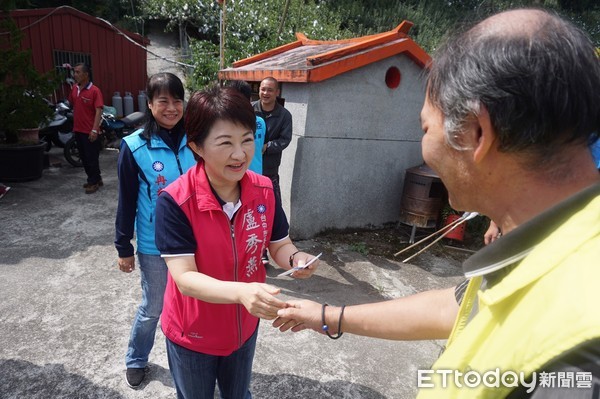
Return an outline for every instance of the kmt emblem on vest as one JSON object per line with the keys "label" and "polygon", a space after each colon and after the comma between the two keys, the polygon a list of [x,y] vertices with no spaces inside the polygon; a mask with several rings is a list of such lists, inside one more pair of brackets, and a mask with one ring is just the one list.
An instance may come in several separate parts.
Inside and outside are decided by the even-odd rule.
{"label": "kmt emblem on vest", "polygon": [[153,161],[152,167],[156,172],[160,172],[164,169],[164,165],[163,163],[159,161],[155,161],[154,163]]}

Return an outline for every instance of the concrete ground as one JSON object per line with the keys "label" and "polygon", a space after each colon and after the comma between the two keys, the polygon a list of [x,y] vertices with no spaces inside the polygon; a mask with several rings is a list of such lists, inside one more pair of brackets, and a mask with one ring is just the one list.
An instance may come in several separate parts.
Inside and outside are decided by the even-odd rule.
{"label": "concrete ground", "polygon": [[[176,398],[168,368],[163,334],[158,331],[147,380],[139,390],[131,390],[124,381],[124,359],[131,323],[141,296],[138,270],[130,274],[121,273],[116,266],[117,255],[112,243],[117,199],[116,150],[106,150],[101,153],[101,167],[105,185],[94,195],[86,195],[82,187],[86,177],[83,169],[70,167],[62,158],[62,166],[46,169],[41,180],[10,184],[12,188],[0,203],[0,399],[56,398]],[[394,399],[413,398],[416,393],[416,370],[430,366],[439,354],[442,342],[394,342],[347,335],[336,341],[310,331],[283,334],[271,327],[269,322],[261,322],[251,389],[255,398],[349,398]],[[320,268],[311,279],[302,281],[273,277],[279,272],[270,266],[268,283],[281,287],[283,299],[308,298],[337,305],[378,301],[427,289],[450,286],[460,280],[460,272],[456,265],[439,264],[425,270],[419,267],[372,256],[366,257],[343,246],[303,240],[296,245],[312,253],[324,252]],[[61,149],[53,148],[51,160],[55,163],[61,158]]]}
{"label": "concrete ground", "polygon": [[[160,72],[168,72],[172,73],[180,78],[186,88],[186,79],[184,67],[174,61],[186,63],[190,60],[182,59],[179,47],[178,32],[166,32],[163,25],[149,25],[145,36],[151,41],[147,47],[149,51],[147,53],[147,76],[149,77]],[[186,100],[191,94],[186,90]]]}

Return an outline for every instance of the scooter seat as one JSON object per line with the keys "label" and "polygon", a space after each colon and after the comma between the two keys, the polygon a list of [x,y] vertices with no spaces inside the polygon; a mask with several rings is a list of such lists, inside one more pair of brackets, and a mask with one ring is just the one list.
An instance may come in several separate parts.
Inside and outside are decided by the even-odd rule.
{"label": "scooter seat", "polygon": [[109,129],[114,130],[122,129],[127,125],[121,120],[106,120],[105,122]]}
{"label": "scooter seat", "polygon": [[131,127],[139,124],[145,119],[146,115],[145,113],[141,112],[137,111],[139,112],[134,112],[121,119],[121,121],[125,123],[126,125]]}

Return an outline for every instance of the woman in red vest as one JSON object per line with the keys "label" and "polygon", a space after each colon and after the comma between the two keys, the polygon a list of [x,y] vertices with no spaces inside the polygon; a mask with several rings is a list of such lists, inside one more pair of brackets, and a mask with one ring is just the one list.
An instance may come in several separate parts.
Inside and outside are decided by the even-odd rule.
{"label": "woman in red vest", "polygon": [[[189,101],[185,116],[185,129],[189,145],[198,161],[190,170],[170,185],[159,195],[156,212],[156,243],[169,268],[169,272],[161,323],[166,338],[169,364],[179,398],[213,398],[216,382],[223,398],[252,398],[249,389],[259,318],[274,319],[278,310],[287,305],[276,297],[281,289],[265,284],[266,271],[261,261],[263,250],[267,248],[278,265],[287,270],[307,262],[314,257],[298,250],[288,236],[289,225],[281,205],[277,205],[270,179],[247,170],[254,154],[254,134],[256,119],[251,105],[239,91],[230,87],[215,87],[207,91],[195,93]],[[294,271],[292,278],[307,278],[316,270],[316,262],[307,268]]]}

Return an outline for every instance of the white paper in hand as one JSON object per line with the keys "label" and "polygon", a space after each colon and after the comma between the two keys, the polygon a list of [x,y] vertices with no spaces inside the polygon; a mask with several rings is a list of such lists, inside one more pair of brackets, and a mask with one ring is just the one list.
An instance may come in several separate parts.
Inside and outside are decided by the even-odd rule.
{"label": "white paper in hand", "polygon": [[292,274],[295,271],[303,269],[307,267],[313,263],[322,256],[322,253],[319,253],[319,254],[310,260],[306,264],[302,265],[300,264],[297,266],[289,270],[278,275],[277,277],[287,276]]}

